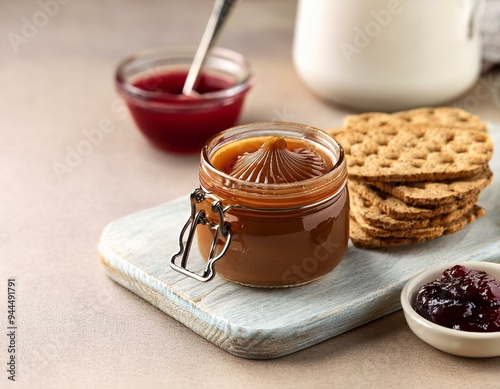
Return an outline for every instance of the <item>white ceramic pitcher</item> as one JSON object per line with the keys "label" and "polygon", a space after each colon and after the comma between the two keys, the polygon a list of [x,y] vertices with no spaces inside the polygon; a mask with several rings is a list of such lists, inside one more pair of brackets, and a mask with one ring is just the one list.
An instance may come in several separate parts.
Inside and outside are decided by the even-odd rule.
{"label": "white ceramic pitcher", "polygon": [[297,14],[293,52],[293,60],[298,73],[307,85],[318,95],[332,102],[362,110],[392,111],[417,107],[441,105],[463,94],[474,85],[480,75],[481,51],[479,20],[482,0],[299,0]]}

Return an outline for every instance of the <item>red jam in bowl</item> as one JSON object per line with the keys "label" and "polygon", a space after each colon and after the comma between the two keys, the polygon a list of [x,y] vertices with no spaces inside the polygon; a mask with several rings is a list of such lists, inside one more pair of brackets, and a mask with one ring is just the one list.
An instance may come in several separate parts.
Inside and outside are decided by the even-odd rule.
{"label": "red jam in bowl", "polygon": [[151,49],[130,58],[121,63],[116,74],[116,83],[118,90],[124,99],[138,128],[156,146],[167,151],[180,152],[199,152],[206,141],[215,134],[235,125],[239,118],[246,95],[253,84],[254,78],[248,63],[240,54],[221,48],[215,48],[210,52],[198,81],[193,95],[186,96],[181,93],[194,53],[185,50]]}
{"label": "red jam in bowl", "polygon": [[445,327],[458,330],[477,332],[487,332],[500,331],[500,282],[486,272],[469,269],[461,265],[457,265],[445,270],[439,279],[432,281],[421,287],[417,295],[414,308],[417,313],[428,320]]}
{"label": "red jam in bowl", "polygon": [[[165,93],[173,95],[181,95],[184,84],[187,77],[187,71],[181,70],[164,73],[160,73],[146,76],[137,80],[133,84],[134,87],[147,91],[154,92],[160,94]],[[232,80],[228,78],[224,78],[213,74],[202,73],[196,86],[196,92],[199,94],[203,94],[220,91],[229,88],[232,84]],[[154,101],[154,96],[150,98]]]}

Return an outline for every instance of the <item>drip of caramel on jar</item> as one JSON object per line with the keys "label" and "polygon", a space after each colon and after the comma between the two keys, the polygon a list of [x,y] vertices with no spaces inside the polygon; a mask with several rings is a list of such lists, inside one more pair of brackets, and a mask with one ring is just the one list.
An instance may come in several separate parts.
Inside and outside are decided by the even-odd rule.
{"label": "drip of caramel on jar", "polygon": [[323,175],[328,169],[327,164],[321,155],[308,147],[287,148],[288,144],[285,138],[281,137],[269,137],[258,150],[240,155],[229,173],[233,177],[249,182],[271,184],[284,184],[293,183],[309,179]]}

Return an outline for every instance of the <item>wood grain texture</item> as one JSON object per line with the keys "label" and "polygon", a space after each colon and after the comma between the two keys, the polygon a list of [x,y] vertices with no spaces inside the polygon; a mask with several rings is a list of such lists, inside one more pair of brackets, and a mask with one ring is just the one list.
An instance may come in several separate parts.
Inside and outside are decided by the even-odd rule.
{"label": "wood grain texture", "polygon": [[[495,177],[492,184],[483,191],[479,203],[488,212],[485,216],[459,232],[430,242],[383,250],[364,250],[349,246],[347,253],[340,265],[325,277],[307,285],[289,289],[254,289],[230,283],[218,277],[207,283],[200,283],[169,269],[170,256],[177,251],[178,235],[190,212],[188,196],[125,217],[109,224],[102,233],[99,244],[99,255],[107,273],[115,281],[143,298],[215,345],[239,357],[255,359],[268,359],[283,356],[316,344],[399,309],[399,294],[406,281],[416,273],[436,264],[470,260],[500,262],[500,179]],[[190,260],[190,267],[200,271],[203,267],[203,263],[194,246]],[[500,153],[489,163],[495,175],[500,176]],[[495,144],[500,146],[500,132],[491,134]]]}

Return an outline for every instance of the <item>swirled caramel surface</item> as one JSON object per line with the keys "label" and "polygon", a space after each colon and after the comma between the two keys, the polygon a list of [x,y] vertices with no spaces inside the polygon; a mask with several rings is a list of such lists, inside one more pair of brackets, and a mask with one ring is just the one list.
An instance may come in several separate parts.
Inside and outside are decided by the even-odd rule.
{"label": "swirled caramel surface", "polygon": [[231,153],[223,164],[225,172],[235,178],[249,182],[261,184],[287,184],[302,181],[323,175],[331,168],[320,153],[309,147],[305,142],[301,143],[296,140],[291,140],[276,136],[260,139],[260,145],[256,141],[252,143],[247,142],[236,149],[239,153]]}

